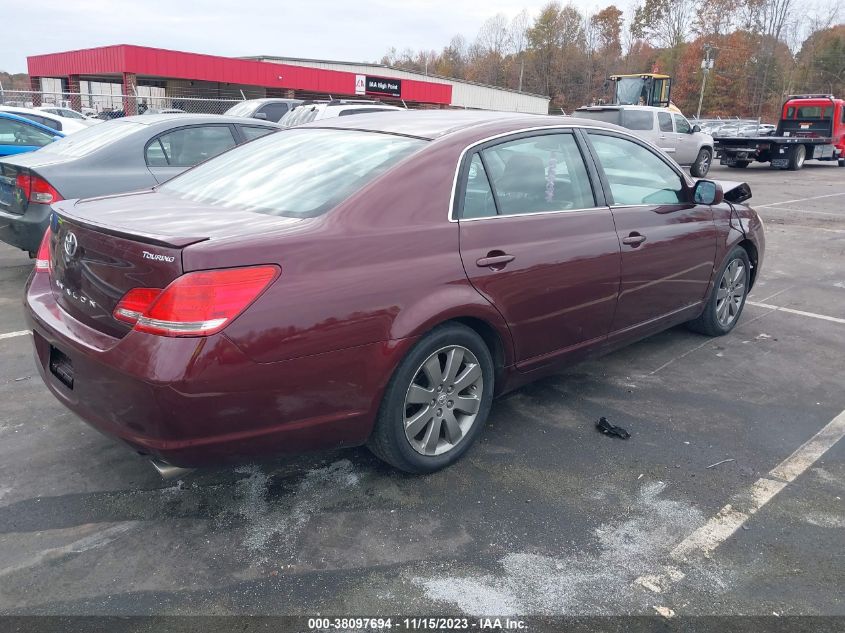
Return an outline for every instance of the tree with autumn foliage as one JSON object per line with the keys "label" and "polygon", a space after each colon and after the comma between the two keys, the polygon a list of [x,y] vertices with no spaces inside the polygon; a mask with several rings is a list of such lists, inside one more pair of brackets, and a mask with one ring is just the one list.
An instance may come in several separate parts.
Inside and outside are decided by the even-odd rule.
{"label": "tree with autumn foliage", "polygon": [[391,50],[381,62],[394,66],[550,96],[550,112],[568,111],[606,96],[606,78],[612,74],[664,72],[673,76],[673,101],[687,113],[695,113],[701,89],[704,46],[710,46],[716,63],[709,75],[703,99],[702,115],[775,118],[784,96],[792,92],[830,92],[845,97],[845,25],[837,23],[836,0],[826,0],[812,16],[804,6],[800,12],[796,0],[640,0],[627,16],[612,3],[589,14],[552,0],[531,18],[526,9],[510,20],[502,14],[489,17],[472,43],[457,35],[440,53]]}

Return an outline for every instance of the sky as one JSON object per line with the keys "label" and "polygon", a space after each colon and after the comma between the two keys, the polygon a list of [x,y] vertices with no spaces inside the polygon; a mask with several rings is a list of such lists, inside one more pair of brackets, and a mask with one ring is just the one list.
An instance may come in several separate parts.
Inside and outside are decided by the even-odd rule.
{"label": "sky", "polygon": [[[0,72],[26,72],[26,56],[114,44],[132,44],[227,56],[269,55],[355,61],[377,61],[393,46],[400,51],[406,48],[440,50],[458,32],[471,41],[486,18],[501,12],[511,18],[525,7],[534,16],[548,0],[325,0],[286,0],[282,2],[249,2],[241,0],[0,0],[0,22],[3,26],[0,41]],[[593,13],[613,0],[572,0],[572,4],[584,12]],[[616,0],[617,6],[626,10],[635,0]]]}

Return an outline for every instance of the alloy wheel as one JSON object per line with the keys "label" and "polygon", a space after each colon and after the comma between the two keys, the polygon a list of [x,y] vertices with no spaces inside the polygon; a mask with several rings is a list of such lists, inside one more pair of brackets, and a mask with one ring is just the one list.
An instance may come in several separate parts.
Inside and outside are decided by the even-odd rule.
{"label": "alloy wheel", "polygon": [[464,346],[452,345],[440,349],[430,355],[417,369],[405,396],[404,407],[404,429],[406,438],[415,451],[424,455],[439,455],[450,451],[464,439],[475,422],[480,407],[484,385],[481,366],[475,355]]}
{"label": "alloy wheel", "polygon": [[716,303],[716,313],[717,319],[721,326],[726,328],[730,326],[737,317],[741,309],[745,294],[745,266],[741,259],[734,259],[729,264],[722,275],[717,292]]}

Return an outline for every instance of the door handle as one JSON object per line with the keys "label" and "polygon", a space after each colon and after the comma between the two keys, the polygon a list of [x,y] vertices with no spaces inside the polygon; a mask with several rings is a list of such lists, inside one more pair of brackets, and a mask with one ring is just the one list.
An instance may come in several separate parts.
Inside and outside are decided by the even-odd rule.
{"label": "door handle", "polygon": [[635,248],[641,244],[646,241],[646,237],[636,232],[632,232],[626,237],[622,239],[622,244],[629,245]]}
{"label": "door handle", "polygon": [[501,251],[490,251],[486,257],[480,258],[475,262],[478,267],[489,267],[494,270],[499,270],[515,259],[514,255],[507,254]]}

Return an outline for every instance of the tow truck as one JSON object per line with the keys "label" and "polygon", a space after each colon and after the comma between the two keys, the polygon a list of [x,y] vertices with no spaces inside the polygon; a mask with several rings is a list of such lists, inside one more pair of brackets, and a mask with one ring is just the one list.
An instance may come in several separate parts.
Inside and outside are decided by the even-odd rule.
{"label": "tow truck", "polygon": [[802,168],[806,160],[837,161],[840,167],[845,167],[845,101],[828,94],[803,94],[789,96],[782,106],[780,119],[774,135],[754,137],[714,137],[714,148],[721,164],[734,168],[745,168],[752,162],[769,162],[771,168],[797,170]]}

